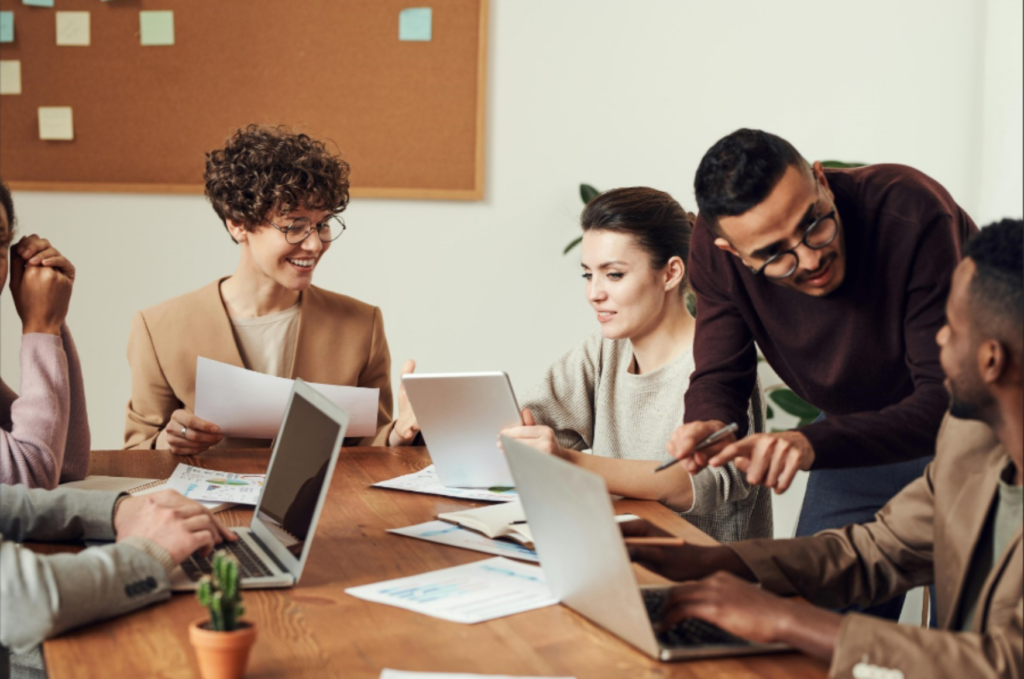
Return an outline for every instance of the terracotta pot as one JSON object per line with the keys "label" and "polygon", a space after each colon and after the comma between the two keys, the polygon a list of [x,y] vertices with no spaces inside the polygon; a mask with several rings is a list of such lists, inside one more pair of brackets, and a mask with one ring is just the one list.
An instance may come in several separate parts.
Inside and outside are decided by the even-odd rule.
{"label": "terracotta pot", "polygon": [[206,630],[209,620],[205,618],[193,622],[189,628],[190,641],[196,653],[202,679],[240,679],[245,673],[251,648],[256,638],[256,629],[254,623],[242,622],[239,629],[229,632]]}

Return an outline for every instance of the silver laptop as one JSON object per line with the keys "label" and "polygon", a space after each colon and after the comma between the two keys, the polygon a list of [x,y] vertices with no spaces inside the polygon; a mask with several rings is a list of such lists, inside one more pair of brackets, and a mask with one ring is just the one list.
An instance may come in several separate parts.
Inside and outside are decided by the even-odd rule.
{"label": "silver laptop", "polygon": [[[304,567],[349,421],[347,413],[300,379],[296,378],[272,453],[265,481],[249,528],[235,528],[239,541],[219,544],[218,549],[228,551],[237,557],[240,565],[241,587],[248,588],[292,587],[297,583]],[[194,554],[171,573],[172,588],[177,591],[196,589],[202,575],[211,571],[212,553],[207,558]]]}
{"label": "silver laptop", "polygon": [[710,624],[694,619],[686,620],[669,630],[660,633],[655,628],[670,585],[639,586],[618,525],[615,521],[612,502],[603,478],[555,457],[545,455],[517,441],[502,436],[503,443],[546,579],[553,593],[564,604],[650,656],[665,661],[718,656],[744,655],[792,650],[783,645],[759,645],[737,638]]}
{"label": "silver laptop", "polygon": [[512,476],[503,454],[497,446],[499,431],[522,424],[520,412],[509,378],[505,372],[451,374],[411,374],[403,376],[402,380],[439,478],[443,486],[472,488],[509,487],[513,485]]}

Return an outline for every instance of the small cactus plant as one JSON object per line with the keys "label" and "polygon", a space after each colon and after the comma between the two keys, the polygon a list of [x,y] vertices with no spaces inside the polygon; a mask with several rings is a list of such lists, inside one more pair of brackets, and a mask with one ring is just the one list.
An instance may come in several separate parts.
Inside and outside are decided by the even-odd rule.
{"label": "small cactus plant", "polygon": [[213,574],[204,576],[200,582],[197,597],[200,603],[210,611],[209,629],[215,631],[233,631],[238,629],[239,619],[245,611],[241,598],[239,584],[238,561],[232,556],[218,551],[213,558]]}

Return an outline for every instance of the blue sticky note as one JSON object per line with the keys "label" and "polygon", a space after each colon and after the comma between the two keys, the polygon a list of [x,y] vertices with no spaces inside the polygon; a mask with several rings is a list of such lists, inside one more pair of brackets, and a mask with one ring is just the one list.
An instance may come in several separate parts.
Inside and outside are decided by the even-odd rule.
{"label": "blue sticky note", "polygon": [[399,16],[399,41],[432,41],[432,9],[428,7],[402,9]]}
{"label": "blue sticky note", "polygon": [[10,43],[14,41],[14,16],[12,11],[0,11],[0,43]]}
{"label": "blue sticky note", "polygon": [[174,17],[174,11],[140,11],[140,41],[142,46],[166,46],[175,44]]}
{"label": "blue sticky note", "polygon": [[23,0],[23,5],[31,6],[44,7],[54,7],[54,0]]}

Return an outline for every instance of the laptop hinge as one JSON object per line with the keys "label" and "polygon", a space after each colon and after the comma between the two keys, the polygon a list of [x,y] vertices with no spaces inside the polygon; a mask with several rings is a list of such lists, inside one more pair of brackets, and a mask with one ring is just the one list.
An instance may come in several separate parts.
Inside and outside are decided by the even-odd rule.
{"label": "laptop hinge", "polygon": [[280,560],[273,553],[254,531],[250,531],[249,535],[259,546],[265,555],[271,559],[283,573],[291,574],[290,572]]}

